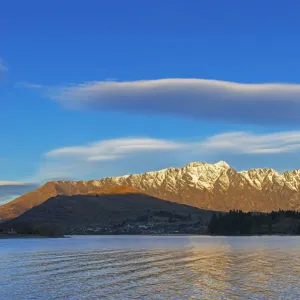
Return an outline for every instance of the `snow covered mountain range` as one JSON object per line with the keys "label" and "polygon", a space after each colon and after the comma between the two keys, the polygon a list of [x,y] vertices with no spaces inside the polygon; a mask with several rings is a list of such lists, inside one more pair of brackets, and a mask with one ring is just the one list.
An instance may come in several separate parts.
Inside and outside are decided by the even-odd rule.
{"label": "snow covered mountain range", "polygon": [[281,209],[286,210],[291,209],[300,211],[300,169],[289,172],[280,173],[273,169],[254,169],[239,172],[230,167],[226,162],[221,161],[214,164],[195,162],[190,163],[182,168],[170,168],[158,171],[115,177],[110,177],[98,180],[84,181],[57,181],[49,182],[35,191],[26,194],[0,207],[0,220],[4,220],[14,218],[32,207],[40,204],[52,197],[59,195],[94,194],[101,193],[101,190],[119,187],[129,187],[142,194],[147,194],[162,199],[199,208],[220,211],[228,211],[234,209],[239,209],[245,211],[253,211],[268,212]]}

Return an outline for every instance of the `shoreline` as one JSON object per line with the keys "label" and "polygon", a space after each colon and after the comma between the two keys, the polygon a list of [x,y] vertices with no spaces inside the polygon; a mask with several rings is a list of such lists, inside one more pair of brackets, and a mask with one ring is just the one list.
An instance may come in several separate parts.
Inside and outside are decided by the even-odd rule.
{"label": "shoreline", "polygon": [[0,239],[12,239],[25,238],[29,238],[27,239],[32,238],[65,238],[65,236],[52,236],[54,237],[49,236],[33,235],[29,235],[23,234],[25,235],[20,234],[12,235],[4,234],[0,234]]}
{"label": "shoreline", "polygon": [[201,237],[271,237],[275,236],[280,237],[299,237],[299,235],[293,234],[262,234],[240,235],[221,235],[199,234],[76,234],[68,235],[68,234],[61,236],[54,236],[28,235],[4,235],[0,234],[0,240],[3,239],[48,239],[71,238],[75,236],[81,236],[79,237],[88,236],[92,236],[96,237],[103,236],[119,236],[117,237],[124,236],[143,236],[145,237],[149,236],[154,236],[158,237],[160,236],[169,237],[167,236],[174,237],[186,236]]}

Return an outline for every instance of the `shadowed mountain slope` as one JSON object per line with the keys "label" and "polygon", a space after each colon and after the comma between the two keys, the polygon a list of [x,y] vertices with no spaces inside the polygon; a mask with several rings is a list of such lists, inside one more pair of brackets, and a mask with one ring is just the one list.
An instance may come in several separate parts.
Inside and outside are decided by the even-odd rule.
{"label": "shadowed mountain slope", "polygon": [[59,195],[51,198],[40,205],[34,207],[18,217],[5,223],[4,227],[12,227],[16,228],[31,225],[31,226],[49,224],[56,224],[68,229],[73,228],[79,228],[83,226],[111,226],[120,224],[129,220],[137,221],[138,219],[148,215],[163,214],[167,215],[167,219],[171,215],[178,216],[184,219],[202,220],[208,222],[213,212],[211,212],[180,204],[160,199],[147,195],[139,193],[133,189],[124,187],[116,187],[118,188],[107,189],[98,194],[80,195],[66,196],[68,195]]}

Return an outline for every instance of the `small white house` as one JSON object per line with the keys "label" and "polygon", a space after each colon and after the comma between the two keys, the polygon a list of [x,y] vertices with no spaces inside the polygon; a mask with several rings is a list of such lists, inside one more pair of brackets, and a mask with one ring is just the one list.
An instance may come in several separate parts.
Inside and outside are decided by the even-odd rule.
{"label": "small white house", "polygon": [[18,233],[12,228],[6,233],[12,235],[14,235]]}

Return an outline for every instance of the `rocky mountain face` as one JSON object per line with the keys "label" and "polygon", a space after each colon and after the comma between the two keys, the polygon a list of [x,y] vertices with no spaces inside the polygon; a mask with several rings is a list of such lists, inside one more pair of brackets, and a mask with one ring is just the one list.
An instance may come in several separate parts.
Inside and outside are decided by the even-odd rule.
{"label": "rocky mountain face", "polygon": [[115,177],[111,177],[98,180],[72,182],[68,181],[59,181],[49,182],[35,191],[24,195],[11,202],[0,207],[0,221],[14,218],[29,209],[44,202],[51,197],[58,195],[80,195],[95,193],[99,193],[103,190],[121,186],[134,189],[139,192],[153,196],[158,198],[209,210],[226,211],[237,209],[245,211],[252,211],[269,212],[273,210],[300,210],[300,169],[289,172],[280,173],[273,169],[256,169],[238,172],[229,166],[226,162],[221,161],[215,164],[196,162],[191,163],[182,168],[170,168],[158,171]]}

